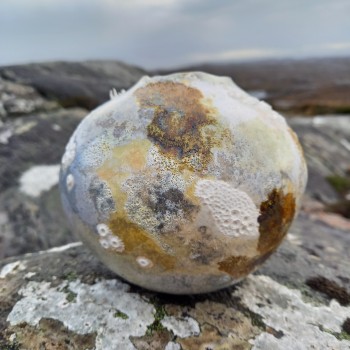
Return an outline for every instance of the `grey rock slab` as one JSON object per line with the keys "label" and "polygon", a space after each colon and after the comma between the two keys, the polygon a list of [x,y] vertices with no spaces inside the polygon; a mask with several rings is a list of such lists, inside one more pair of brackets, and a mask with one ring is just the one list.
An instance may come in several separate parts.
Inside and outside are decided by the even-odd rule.
{"label": "grey rock slab", "polygon": [[[269,102],[275,109],[292,112],[300,112],[312,115],[319,113],[349,113],[350,109],[349,95],[350,91],[350,61],[349,57],[331,58],[313,58],[301,60],[288,59],[230,63],[224,64],[203,64],[179,68],[183,71],[202,71],[214,74],[232,77],[237,84],[246,90]],[[175,72],[173,70],[166,70],[161,73]]]}
{"label": "grey rock slab", "polygon": [[66,144],[77,125],[87,113],[84,109],[72,109],[66,110],[62,109],[48,113],[37,114],[6,121],[0,129],[0,155],[0,214],[0,258],[45,249],[70,242],[75,239],[68,228],[67,222],[62,209],[58,187],[58,180],[59,164]]}
{"label": "grey rock slab", "polygon": [[87,111],[80,109],[61,109],[48,113],[42,113],[29,115],[24,118],[18,118],[15,120],[6,122],[0,129],[0,136],[7,132],[6,141],[3,137],[3,141],[0,145],[0,192],[18,183],[20,175],[34,165],[42,165],[59,164],[66,144],[78,124],[87,113]]}
{"label": "grey rock slab", "polygon": [[350,168],[350,116],[346,115],[340,116],[330,115],[328,116],[316,116],[311,118],[299,117],[288,118],[287,121],[297,134],[302,145],[308,166],[309,177],[306,191],[313,197],[327,204],[336,202],[340,198],[335,190],[331,187],[326,178],[333,175],[348,176],[348,172]]}
{"label": "grey rock slab", "polygon": [[117,90],[128,88],[141,78],[142,76],[148,74],[143,69],[116,61],[88,61],[84,62],[60,62],[42,63],[14,66],[0,67],[0,77],[13,82],[27,85],[32,87],[44,97],[50,100],[56,101],[64,107],[80,107],[91,109],[104,102],[109,99],[109,91],[114,88]]}
{"label": "grey rock slab", "polygon": [[48,101],[41,96],[32,86],[25,85],[20,83],[14,82],[4,79],[0,78],[0,120],[5,120],[5,117],[10,117],[29,114],[38,111],[48,111],[54,109],[58,107],[57,103],[52,101]]}

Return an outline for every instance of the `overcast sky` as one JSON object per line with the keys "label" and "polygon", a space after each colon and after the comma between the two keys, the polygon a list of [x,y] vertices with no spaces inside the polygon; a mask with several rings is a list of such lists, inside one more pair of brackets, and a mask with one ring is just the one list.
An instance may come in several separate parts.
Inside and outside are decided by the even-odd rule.
{"label": "overcast sky", "polygon": [[0,65],[52,60],[117,59],[149,68],[173,67],[198,62],[225,61],[291,57],[296,58],[320,56],[350,56],[350,0],[344,0],[92,0],[0,0]]}

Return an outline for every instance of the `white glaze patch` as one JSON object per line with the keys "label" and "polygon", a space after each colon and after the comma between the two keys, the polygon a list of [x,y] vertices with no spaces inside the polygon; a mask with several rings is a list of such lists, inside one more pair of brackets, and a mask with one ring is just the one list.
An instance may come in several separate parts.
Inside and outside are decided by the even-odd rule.
{"label": "white glaze patch", "polygon": [[19,180],[20,184],[20,191],[31,197],[39,197],[42,192],[50,190],[54,186],[58,183],[59,179],[59,175],[60,165],[42,165],[40,166],[35,166],[23,173]]}
{"label": "white glaze patch", "polygon": [[140,267],[145,268],[151,268],[153,266],[153,262],[147,258],[145,257],[139,256],[141,257],[137,257],[136,260]]}
{"label": "white glaze patch", "polygon": [[223,181],[215,180],[201,180],[196,183],[195,193],[202,201],[204,205],[208,207],[214,219],[217,226],[222,234],[233,237],[245,236],[255,238],[259,236],[257,217],[259,216],[259,212],[251,199],[246,193],[236,189],[230,185]]}
{"label": "white glaze patch", "polygon": [[124,251],[125,247],[123,241],[118,237],[114,235],[115,236],[109,236],[108,239],[109,244],[111,248],[119,252],[120,252]]}
{"label": "white glaze patch", "polygon": [[123,242],[117,235],[113,234],[113,233],[108,226],[108,225],[101,223],[96,226],[96,230],[98,234],[100,237],[99,241],[101,245],[104,249],[111,249],[120,252],[124,251],[125,247]]}
{"label": "white glaze patch", "polygon": [[67,169],[71,164],[74,161],[76,153],[76,144],[73,138],[74,135],[73,135],[70,140],[66,147],[65,152],[63,156],[61,162],[62,168],[65,172]]}
{"label": "white glaze patch", "polygon": [[69,192],[73,189],[74,185],[74,176],[72,174],[68,174],[66,180],[66,184],[68,192]]}
{"label": "white glaze patch", "polygon": [[[131,336],[140,336],[144,335],[149,325],[153,323],[155,311],[152,305],[136,294],[128,292],[129,286],[117,280],[107,280],[91,285],[84,284],[79,281],[75,281],[68,284],[64,283],[51,289],[49,281],[40,283],[32,281],[18,292],[23,297],[14,307],[6,320],[13,326],[25,322],[33,326],[37,326],[42,318],[51,318],[63,322],[68,329],[79,334],[97,333],[96,340],[96,350],[136,350],[130,340]],[[67,286],[69,290],[76,294],[74,302],[67,302],[67,295],[64,291]],[[123,319],[114,316],[117,310],[126,314],[129,318]]]}
{"label": "white glaze patch", "polygon": [[109,228],[106,224],[98,224],[96,227],[97,233],[102,237],[104,237],[113,233],[111,231]]}

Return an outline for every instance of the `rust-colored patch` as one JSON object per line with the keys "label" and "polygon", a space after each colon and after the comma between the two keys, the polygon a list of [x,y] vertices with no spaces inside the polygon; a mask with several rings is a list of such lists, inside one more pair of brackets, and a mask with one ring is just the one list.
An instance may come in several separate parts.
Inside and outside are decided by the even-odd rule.
{"label": "rust-colored patch", "polygon": [[140,227],[135,224],[115,215],[109,222],[109,226],[113,233],[114,233],[123,241],[125,248],[125,252],[132,254],[135,258],[138,256],[143,256],[151,260],[155,266],[162,268],[165,270],[169,270],[174,268],[176,262],[176,258],[166,253],[156,241]]}
{"label": "rust-colored patch", "polygon": [[267,200],[261,203],[260,210],[261,215],[258,218],[260,236],[258,244],[259,253],[266,254],[275,250],[280,244],[287,232],[295,214],[295,199],[292,193],[284,195],[282,191],[274,189],[269,195]]}
{"label": "rust-colored patch", "polygon": [[243,340],[238,337],[228,336],[222,336],[219,332],[217,328],[210,325],[205,324],[202,326],[201,333],[199,336],[184,338],[178,338],[177,341],[181,346],[182,350],[191,350],[195,349],[202,350],[227,350],[225,349],[246,350],[251,349],[251,344],[249,344],[248,340]]}
{"label": "rust-colored patch", "polygon": [[240,278],[246,276],[252,269],[253,268],[252,263],[252,258],[250,258],[243,256],[232,256],[223,260],[218,263],[220,272],[221,271],[223,271],[229,274],[235,278]]}
{"label": "rust-colored patch", "polygon": [[140,104],[141,111],[147,109],[153,109],[153,119],[147,128],[148,136],[159,148],[162,153],[167,156],[176,157],[182,165],[192,170],[198,170],[206,168],[212,158],[211,147],[220,147],[224,139],[231,136],[229,130],[220,125],[215,117],[217,113],[216,109],[205,102],[202,93],[198,90],[180,83],[168,82],[158,82],[139,89],[135,92]]}
{"label": "rust-colored patch", "polygon": [[145,350],[160,349],[164,349],[168,343],[168,342],[172,340],[173,335],[166,329],[161,329],[163,330],[154,331],[152,334],[148,335],[147,334],[140,337],[131,336],[130,339],[136,349]]}
{"label": "rust-colored patch", "polygon": [[241,278],[246,276],[253,271],[262,264],[269,258],[273,251],[271,251],[261,255],[251,258],[243,256],[232,256],[227,258],[223,260],[218,263],[219,267],[219,270],[223,271],[229,274],[235,278]]}

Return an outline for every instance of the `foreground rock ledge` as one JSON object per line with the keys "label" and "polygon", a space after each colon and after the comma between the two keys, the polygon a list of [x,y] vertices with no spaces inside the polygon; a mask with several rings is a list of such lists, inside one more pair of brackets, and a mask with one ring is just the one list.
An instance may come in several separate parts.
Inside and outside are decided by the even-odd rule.
{"label": "foreground rock ledge", "polygon": [[[266,265],[256,274],[250,276],[237,286],[216,293],[192,296],[173,296],[149,292],[120,280],[108,270],[79,242],[45,251],[3,261],[0,270],[0,349],[164,349],[169,350],[222,349],[350,349],[350,336],[347,332],[346,325],[350,316],[350,298],[346,288],[329,278],[333,275],[336,281],[347,280],[349,276],[349,260],[340,245],[347,243],[347,238],[334,247],[333,252],[325,252],[322,263],[315,252],[305,252],[308,242],[301,243],[301,232],[307,229],[308,225],[312,225],[311,238],[317,232],[318,244],[322,246],[330,231],[322,235],[322,226],[305,218],[299,218],[285,243]],[[310,282],[317,275],[322,275],[324,285],[328,283],[333,295],[320,287],[324,295],[308,287],[306,283],[315,288]],[[343,262],[336,260],[339,255],[343,255]],[[339,300],[327,298],[333,296]]]}

